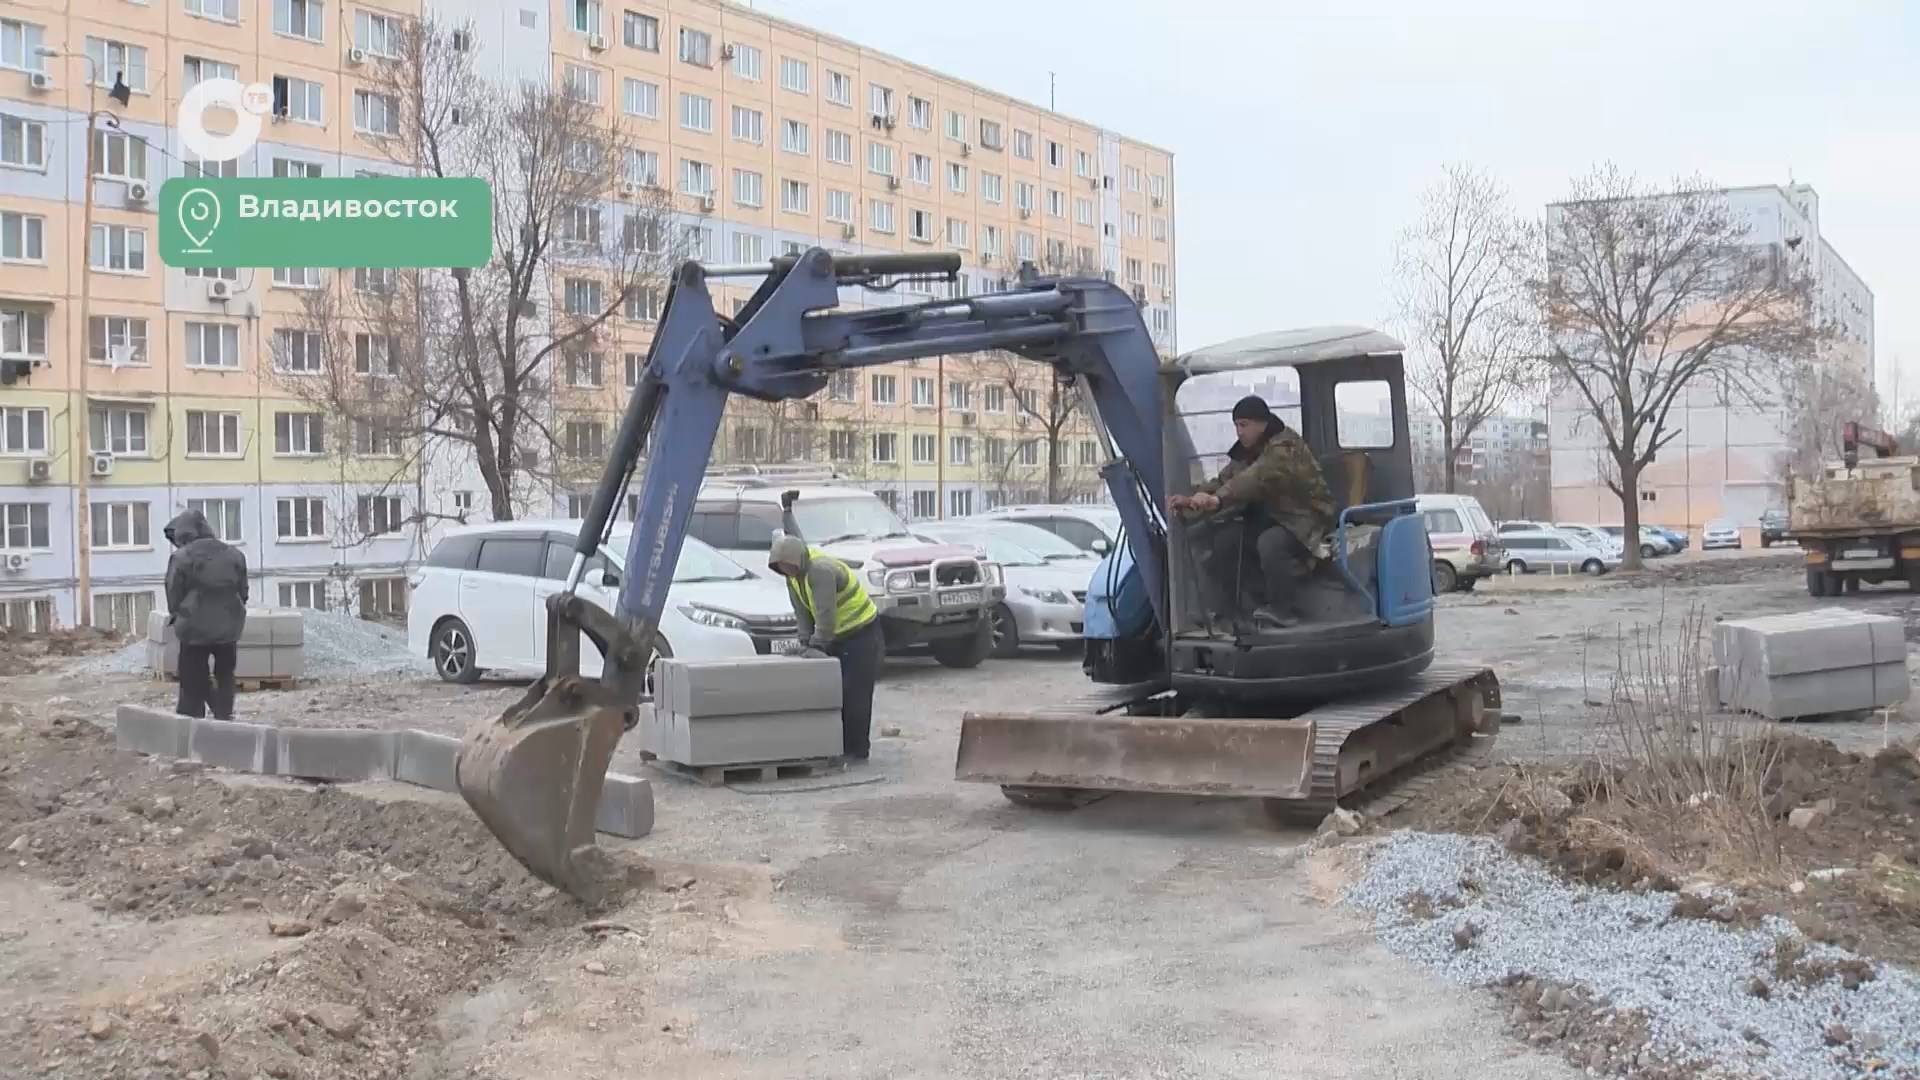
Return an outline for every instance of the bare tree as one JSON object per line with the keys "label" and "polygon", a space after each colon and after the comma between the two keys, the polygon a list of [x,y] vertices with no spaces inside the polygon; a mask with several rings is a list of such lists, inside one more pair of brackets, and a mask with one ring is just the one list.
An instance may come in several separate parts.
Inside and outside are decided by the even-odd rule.
{"label": "bare tree", "polygon": [[1785,379],[1786,429],[1787,449],[1782,453],[1780,465],[1784,480],[1807,479],[1819,476],[1824,463],[1840,458],[1842,425],[1849,420],[1873,427],[1882,426],[1881,407],[1869,374],[1865,369],[1830,355],[1819,360],[1794,365]]}
{"label": "bare tree", "polygon": [[476,176],[488,181],[494,197],[492,258],[474,269],[405,271],[356,270],[307,295],[303,328],[318,340],[325,363],[285,374],[284,387],[333,416],[385,425],[404,440],[442,440],[465,449],[483,480],[495,520],[511,520],[542,486],[579,483],[586,454],[556,429],[564,415],[606,408],[580,369],[605,366],[622,319],[649,321],[657,316],[665,279],[689,241],[672,222],[672,198],[658,180],[658,158],[641,150],[595,101],[597,86],[498,86],[476,75],[468,28],[426,18],[407,28],[397,60],[371,62],[364,76],[368,91],[385,96],[401,116],[399,131],[384,147],[396,165],[429,176]]}
{"label": "bare tree", "polygon": [[1532,368],[1535,316],[1527,295],[1524,265],[1526,226],[1511,212],[1506,191],[1469,165],[1449,165],[1443,179],[1424,194],[1420,220],[1402,234],[1396,256],[1399,307],[1414,349],[1406,380],[1422,404],[1440,421],[1442,480],[1446,492],[1456,491],[1455,456],[1489,417],[1496,415],[1521,388]]}
{"label": "bare tree", "polygon": [[[1025,441],[1036,441],[1044,451],[1045,493],[1047,503],[1063,502],[1072,489],[1071,463],[1065,459],[1066,435],[1083,416],[1079,394],[1074,387],[1055,378],[1048,378],[1044,385],[1037,384],[1034,374],[1036,367],[1032,362],[1011,354],[1001,353],[988,363],[997,367],[994,376],[1006,387],[1011,399],[1016,428],[1010,460],[1022,457],[1017,448]],[[1019,431],[1026,428],[1036,429],[1033,436],[1023,436]]]}
{"label": "bare tree", "polygon": [[[1613,470],[1601,476],[1620,499],[1626,536],[1638,535],[1640,474],[1682,430],[1672,410],[1696,387],[1713,388],[1723,401],[1769,406],[1785,362],[1814,356],[1827,332],[1813,314],[1811,282],[1804,257],[1791,247],[1750,243],[1747,225],[1719,192],[1698,178],[1680,182],[1670,191],[1653,190],[1609,165],[1574,183],[1571,201],[1549,208],[1545,244],[1546,271],[1532,285],[1549,337],[1547,367],[1554,384],[1578,400],[1582,421],[1597,425]],[[1637,548],[1628,544],[1626,566],[1638,568]]]}
{"label": "bare tree", "polygon": [[1484,459],[1484,465],[1473,470],[1471,492],[1495,521],[1518,520],[1536,520],[1550,516],[1551,488],[1548,464],[1544,454],[1524,448],[1491,451]]}

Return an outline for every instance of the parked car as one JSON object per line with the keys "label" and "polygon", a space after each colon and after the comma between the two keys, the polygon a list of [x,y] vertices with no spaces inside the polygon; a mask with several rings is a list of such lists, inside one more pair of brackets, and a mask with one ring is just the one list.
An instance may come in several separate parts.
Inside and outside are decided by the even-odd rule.
{"label": "parked car", "polygon": [[1497,529],[1497,533],[1501,534],[1533,532],[1553,527],[1547,523],[1522,520],[1513,520],[1500,523]]}
{"label": "parked car", "polygon": [[779,495],[790,488],[802,492],[792,511],[806,542],[830,553],[864,575],[866,587],[878,610],[887,652],[894,653],[924,646],[944,666],[970,668],[982,662],[992,651],[991,611],[1004,598],[999,569],[967,547],[931,546],[915,538],[904,521],[874,493],[857,488],[772,478],[707,481],[697,496],[689,532],[759,576],[778,578],[766,565],[766,554],[784,525]]}
{"label": "parked car", "polygon": [[1622,554],[1622,546],[1619,539],[1594,526],[1570,523],[1556,523],[1553,528],[1564,533],[1570,533],[1594,546],[1606,551],[1610,551],[1617,557]]}
{"label": "parked car", "polygon": [[1651,525],[1646,528],[1666,539],[1672,545],[1672,553],[1680,553],[1688,550],[1691,544],[1690,534],[1686,530],[1657,525]]}
{"label": "parked car", "polygon": [[[539,676],[546,667],[546,597],[564,588],[580,521],[509,521],[451,529],[412,576],[408,616],[408,648],[431,659],[441,679],[469,684],[486,671],[518,676]],[[676,565],[656,639],[656,653],[661,656],[704,659],[797,651],[796,623],[783,585],[759,578],[697,539],[688,538]],[[609,611],[614,609],[630,528],[621,524],[586,566],[578,593]],[[598,676],[602,660],[598,650],[582,636],[581,673]]]}
{"label": "parked car", "polygon": [[[1088,583],[1096,563],[1044,529],[1012,522],[975,521],[922,523],[915,526],[916,533],[944,543],[971,545],[1001,568],[1006,586],[1004,599],[993,611],[994,655],[1011,658],[1025,645],[1049,645],[1064,651],[1078,651],[1082,644],[1083,621]],[[1034,534],[1050,543],[1070,548],[1073,554],[1050,560],[1047,554],[1026,545],[1035,542]]]}
{"label": "parked car", "polygon": [[1717,519],[1707,523],[1703,531],[1701,545],[1702,551],[1724,548],[1739,549],[1742,545],[1742,539],[1739,527],[1728,519]]}
{"label": "parked car", "polygon": [[1416,506],[1424,521],[1433,555],[1433,589],[1436,595],[1455,590],[1470,591],[1480,579],[1498,572],[1504,567],[1504,550],[1492,522],[1475,497],[1455,494],[1425,494],[1416,497]]}
{"label": "parked car", "polygon": [[[1642,558],[1652,558],[1675,553],[1680,549],[1673,541],[1655,531],[1650,526],[1641,526],[1639,530],[1639,552]],[[1613,525],[1600,527],[1603,532],[1613,539],[1622,541],[1622,550],[1624,550],[1624,526]]]}
{"label": "parked car", "polygon": [[1789,515],[1785,509],[1775,508],[1764,512],[1760,519],[1760,543],[1764,549],[1775,543],[1783,541],[1789,525]]}
{"label": "parked car", "polygon": [[1110,506],[1079,504],[1029,504],[994,508],[976,516],[987,519],[1013,521],[1042,528],[1057,535],[1085,551],[1103,556],[1119,545],[1122,535],[1122,527],[1118,511]]}
{"label": "parked car", "polygon": [[1539,570],[1567,569],[1595,575],[1617,568],[1620,562],[1620,554],[1610,549],[1602,549],[1571,534],[1548,528],[1526,532],[1509,533],[1501,538],[1506,551],[1506,568],[1513,573],[1528,573]]}

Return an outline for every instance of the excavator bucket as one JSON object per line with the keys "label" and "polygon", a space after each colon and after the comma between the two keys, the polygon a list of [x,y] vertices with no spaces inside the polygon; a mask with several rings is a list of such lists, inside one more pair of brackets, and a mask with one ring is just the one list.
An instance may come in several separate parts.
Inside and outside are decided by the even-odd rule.
{"label": "excavator bucket", "polygon": [[1083,789],[1298,799],[1307,796],[1311,779],[1314,725],[1307,720],[1225,719],[1086,713],[967,713],[963,718],[956,765],[957,780],[996,783],[1011,788]]}

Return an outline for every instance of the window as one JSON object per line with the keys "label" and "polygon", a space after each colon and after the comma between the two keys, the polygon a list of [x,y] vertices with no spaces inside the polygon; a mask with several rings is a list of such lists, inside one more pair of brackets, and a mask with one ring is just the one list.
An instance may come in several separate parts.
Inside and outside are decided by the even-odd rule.
{"label": "window", "polygon": [[949,217],[946,221],[946,242],[953,247],[964,248],[968,245],[967,235],[968,229],[967,223],[962,219]]}
{"label": "window", "polygon": [[35,24],[12,19],[0,19],[0,67],[33,72],[45,72],[45,58],[39,52],[44,42],[43,28]]}
{"label": "window", "polygon": [[824,95],[827,101],[842,106],[851,106],[853,82],[851,76],[844,73],[828,70],[827,81]]}
{"label": "window", "polygon": [[956,465],[966,465],[971,463],[971,455],[972,441],[970,437],[958,435],[949,436],[948,463]]}
{"label": "window", "polygon": [[362,578],[358,581],[359,617],[364,620],[400,619],[406,615],[408,594],[406,577],[388,576]]}
{"label": "window", "polygon": [[853,197],[851,192],[835,189],[827,189],[824,210],[826,220],[850,225],[853,219]]}
{"label": "window", "polygon": [[605,456],[605,425],[596,420],[569,420],[566,425],[564,435],[564,445],[568,456],[580,460],[599,460]]}
{"label": "window", "polygon": [[279,456],[315,456],[325,452],[324,415],[317,413],[295,412],[277,412],[275,416],[275,453]]}
{"label": "window", "polygon": [[[295,608],[324,611],[328,609],[326,582],[322,580],[310,581],[283,582],[278,585],[279,606],[285,608]],[[296,539],[283,533],[282,539]],[[319,500],[312,500],[317,510]],[[283,503],[302,500],[280,500]],[[317,529],[313,536],[321,535]]]}
{"label": "window", "polygon": [[681,61],[704,67],[711,67],[711,36],[706,32],[684,27],[679,29],[678,42],[678,54]]}
{"label": "window", "polygon": [[[190,151],[182,151],[183,176],[218,177],[232,178],[238,176],[238,161],[210,162],[200,159]],[[237,270],[226,270],[226,274],[237,274]],[[187,270],[188,276],[193,276],[194,272],[191,268]]]}
{"label": "window", "polygon": [[983,440],[983,463],[989,466],[1002,466],[1006,464],[1006,441],[1000,437],[986,436]]}
{"label": "window", "polygon": [[[623,314],[625,318],[640,321],[654,321],[658,319],[660,308],[660,299],[658,290],[652,286],[633,286],[626,294],[623,301]],[[638,380],[631,380],[628,385],[636,385]]]}
{"label": "window", "polygon": [[186,414],[186,453],[190,456],[221,457],[237,456],[241,454],[239,413],[198,410],[189,410]]}
{"label": "window", "polygon": [[1123,169],[1123,181],[1125,188],[1128,192],[1136,193],[1141,190],[1141,174],[1138,168],[1126,165]]}
{"label": "window", "polygon": [[651,119],[658,118],[658,84],[630,77],[623,80],[622,105],[625,114]]}
{"label": "window", "polygon": [[155,608],[155,595],[150,591],[97,593],[92,596],[92,626],[99,629],[110,630],[123,634],[144,633],[148,618]]}
{"label": "window", "polygon": [[1013,153],[1016,158],[1024,160],[1034,160],[1034,138],[1032,133],[1016,129],[1013,133]]}
{"label": "window", "polygon": [[318,288],[321,283],[321,269],[316,267],[283,267],[274,269],[272,276],[273,284],[277,287],[304,289]]}
{"label": "window", "polygon": [[870,439],[871,461],[875,463],[892,463],[897,461],[897,433],[884,432],[872,434]]}
{"label": "window", "polygon": [[[276,500],[276,534],[279,540],[309,540],[325,538],[325,511],[323,498],[315,497],[284,497]],[[283,604],[287,603],[283,586]],[[316,606],[312,605],[287,605],[292,606]]]}
{"label": "window", "polygon": [[916,464],[934,464],[936,448],[936,437],[932,434],[914,433],[911,438],[911,446],[912,462]]}
{"label": "window", "polygon": [[870,213],[870,227],[875,231],[886,233],[892,233],[894,229],[893,205],[890,201],[874,200],[869,203]]}
{"label": "window", "polygon": [[955,411],[963,412],[972,411],[972,384],[964,382],[949,382],[948,387],[948,408]]}
{"label": "window", "polygon": [[1151,310],[1151,329],[1156,335],[1165,336],[1171,330],[1171,314],[1166,308],[1156,307]]}
{"label": "window", "polygon": [[809,129],[806,123],[791,119],[782,121],[781,134],[781,149],[786,152],[803,155],[809,154]]}
{"label": "window", "polygon": [[185,9],[188,14],[228,22],[237,22],[239,0],[185,0]]}
{"label": "window", "polygon": [[710,254],[712,237],[710,228],[698,225],[688,225],[685,230],[687,257],[697,260],[706,260]]}
{"label": "window", "polygon": [[733,432],[733,450],[735,459],[749,461],[763,461],[769,456],[769,445],[767,429],[756,425],[744,425],[735,428]]}
{"label": "window", "polygon": [[277,178],[317,178],[323,176],[323,168],[320,164],[277,157],[272,160],[272,175]]}
{"label": "window", "polygon": [[1126,275],[1128,282],[1139,283],[1143,278],[1143,264],[1140,259],[1130,257],[1125,260]]}
{"label": "window", "polygon": [[601,237],[601,225],[600,210],[598,204],[577,204],[563,209],[557,214],[559,239],[568,244],[583,247],[598,248]]}
{"label": "window", "polygon": [[[90,362],[123,366],[146,366],[148,362],[147,348],[148,322],[145,318],[118,316],[92,316],[89,321],[89,339],[88,358]],[[4,347],[0,351],[12,356],[11,339]]]}
{"label": "window", "polygon": [[916,407],[933,407],[935,403],[935,388],[934,379],[927,377],[914,377],[911,381],[911,404]]}
{"label": "window", "polygon": [[1025,261],[1031,261],[1035,254],[1035,239],[1032,233],[1020,232],[1015,235],[1015,258]]}
{"label": "window", "polygon": [[784,89],[804,94],[810,91],[810,74],[808,62],[800,59],[789,57],[782,57],[780,65],[780,85]]}
{"label": "window", "polygon": [[967,190],[967,167],[957,163],[948,163],[946,169],[947,186],[949,191],[956,194],[965,194]]}
{"label": "window", "polygon": [[41,308],[0,307],[0,357],[11,359],[45,360],[47,356],[47,312]]}
{"label": "window", "polygon": [[858,382],[857,373],[850,371],[836,371],[829,377],[828,390],[830,399],[836,401],[851,402],[856,399]]}
{"label": "window", "polygon": [[825,160],[831,163],[849,165],[853,163],[853,149],[854,141],[851,134],[828,128],[825,132],[825,142],[823,153]]}
{"label": "window", "polygon": [[999,150],[1003,148],[1002,129],[998,122],[982,118],[979,122],[979,141],[982,147],[993,150]]}
{"label": "window", "polygon": [[598,106],[600,100],[601,73],[595,68],[570,63],[565,65],[563,75],[563,91],[570,99]]}
{"label": "window", "polygon": [[891,177],[894,173],[894,150],[892,146],[878,141],[869,141],[868,167],[870,172],[880,175]]}
{"label": "window", "polygon": [[369,54],[390,59],[397,59],[401,56],[402,40],[402,26],[399,20],[392,16],[359,9],[355,14],[355,44]]}
{"label": "window", "polygon": [[[396,99],[389,95],[357,89],[354,94],[354,111],[356,132],[389,137],[398,135],[399,107]],[[593,100],[597,101],[598,76],[595,72],[593,82],[595,91]]]}
{"label": "window", "polygon": [[87,56],[93,61],[91,67],[97,74],[96,85],[110,89],[121,78],[131,90],[144,92],[147,88],[146,51],[144,47],[111,40],[90,37],[86,39]]}
{"label": "window", "polygon": [[564,287],[563,306],[567,313],[577,315],[596,315],[604,309],[601,283],[595,279],[567,278]]}
{"label": "window", "polygon": [[1078,463],[1083,466],[1091,466],[1098,463],[1098,443],[1090,440],[1081,440],[1078,445]]}
{"label": "window", "polygon": [[1142,231],[1141,227],[1142,217],[1137,211],[1127,211],[1125,216],[1127,235],[1131,237],[1139,237]]}
{"label": "window", "polygon": [[1001,203],[1003,198],[1003,191],[1002,178],[999,174],[982,171],[979,175],[979,191],[982,198],[987,203],[997,205]]}
{"label": "window", "polygon": [[1093,224],[1092,217],[1092,201],[1086,198],[1076,197],[1074,201],[1075,220],[1078,225],[1089,226]]}
{"label": "window", "polygon": [[628,389],[637,386],[645,369],[647,358],[645,352],[625,352],[623,356],[624,378],[624,384]]}
{"label": "window", "polygon": [[1167,266],[1163,263],[1156,263],[1151,264],[1151,282],[1155,287],[1166,288],[1168,281]]}
{"label": "window", "polygon": [[1046,165],[1057,168],[1064,166],[1066,159],[1066,148],[1062,143],[1049,139],[1046,143]]}
{"label": "window", "polygon": [[7,211],[0,213],[0,260],[18,262],[44,262],[44,249],[45,218],[41,216]]}
{"label": "window", "polygon": [[[659,158],[656,152],[629,147],[625,149],[622,173],[625,182],[642,187],[655,187],[659,185]],[[629,221],[635,220],[630,216]]]}
{"label": "window", "polygon": [[394,268],[370,267],[356,267],[353,272],[353,286],[356,291],[370,294],[383,295],[391,294],[395,290],[397,283],[397,274]]}
{"label": "window", "polygon": [[781,209],[786,212],[805,214],[809,212],[808,184],[800,181],[788,179],[783,179],[781,183]]}
{"label": "window", "polygon": [[1091,156],[1088,151],[1080,150],[1075,152],[1075,175],[1084,178],[1091,177]]}
{"label": "window", "polygon": [[89,410],[89,439],[91,451],[95,453],[110,453],[115,455],[144,456],[148,454],[148,438],[149,410],[144,407],[109,405],[94,405]]}
{"label": "window", "polygon": [[764,261],[764,247],[763,238],[757,234],[745,232],[736,232],[733,236],[733,261],[737,263],[756,263]]}
{"label": "window", "polygon": [[948,492],[949,504],[949,516],[962,517],[970,516],[973,512],[973,491],[969,489],[953,489]]}
{"label": "window", "polygon": [[856,460],[858,454],[858,433],[854,431],[835,429],[828,432],[828,455],[830,460],[843,462]]}
{"label": "window", "polygon": [[1005,412],[1006,404],[1006,386],[997,384],[988,384],[983,387],[982,398],[982,407],[985,412],[997,414]]}
{"label": "window", "polygon": [[461,490],[452,492],[451,507],[455,513],[463,516],[473,510],[474,504],[474,493],[469,490]]}
{"label": "window", "polygon": [[356,333],[354,337],[355,374],[367,377],[396,377],[399,373],[399,362],[401,354],[397,336],[366,333]]}
{"label": "window", "polygon": [[712,129],[712,100],[706,96],[688,93],[681,93],[680,123],[684,129],[709,133]]}
{"label": "window", "polygon": [[357,497],[357,517],[361,535],[371,537],[398,531],[405,523],[400,497],[391,495],[362,495]]}
{"label": "window", "polygon": [[45,407],[0,406],[0,452],[12,456],[43,456],[47,453],[49,414]]}
{"label": "window", "polygon": [[196,511],[205,516],[216,538],[229,543],[239,543],[243,540],[242,505],[240,499],[223,499],[191,498],[186,501],[186,509]]}
{"label": "window", "polygon": [[325,124],[324,87],[318,82],[287,76],[275,75],[272,80],[274,114],[294,120],[315,124]]}
{"label": "window", "polygon": [[870,381],[870,399],[874,404],[897,405],[897,376],[889,374],[873,374]]}
{"label": "window", "polygon": [[1015,459],[1018,464],[1031,466],[1039,463],[1039,450],[1040,442],[1036,439],[1028,439],[1021,442],[1016,449]]}
{"label": "window", "polygon": [[1034,204],[1035,186],[1031,183],[1016,181],[1014,185],[1014,203],[1017,209],[1028,212],[1032,211]]}
{"label": "window", "polygon": [[999,256],[1001,248],[999,227],[992,225],[982,225],[980,232],[980,251],[984,258],[994,258]]}
{"label": "window", "polygon": [[734,139],[759,145],[763,140],[763,115],[760,111],[736,105],[732,107],[731,114],[732,135]]}
{"label": "window", "polygon": [[937,493],[932,490],[917,490],[912,493],[912,517],[916,519],[925,518],[934,518],[937,514]]}
{"label": "window", "polygon": [[1161,175],[1155,175],[1150,178],[1150,194],[1152,199],[1158,201],[1164,199],[1165,191],[1165,177]]}
{"label": "window", "polygon": [[43,503],[0,503],[0,550],[42,550],[50,548],[49,513],[48,505]]}
{"label": "window", "polygon": [[906,122],[909,127],[919,130],[931,130],[932,102],[910,94],[907,98],[907,109]]}
{"label": "window", "polygon": [[46,165],[46,132],[44,123],[8,115],[0,115],[0,165],[38,169],[44,169]]}
{"label": "window", "polygon": [[90,236],[89,264],[94,270],[115,273],[144,274],[146,269],[146,229],[137,227],[106,224],[93,224]]}
{"label": "window", "polygon": [[185,326],[185,365],[190,368],[238,369],[240,365],[238,326],[230,324],[187,322]]}
{"label": "window", "polygon": [[1168,238],[1167,220],[1162,217],[1156,216],[1151,219],[1151,231],[1153,240],[1159,242],[1165,242]]}
{"label": "window", "polygon": [[757,47],[736,43],[732,46],[733,54],[732,70],[735,76],[745,80],[757,82],[761,80],[761,52]]}
{"label": "window", "polygon": [[53,628],[53,610],[51,597],[12,597],[0,602],[0,627],[17,634],[34,634],[45,633]]}
{"label": "window", "polygon": [[893,92],[890,88],[877,84],[869,84],[869,109],[872,117],[883,120],[891,118],[893,114]]}
{"label": "window", "polygon": [[948,110],[945,115],[945,133],[947,138],[963,142],[967,141],[968,131],[968,126],[966,117],[963,113],[953,110]]}
{"label": "window", "polygon": [[144,548],[150,547],[149,508],[146,502],[125,501],[121,502],[95,502],[90,504],[91,546],[94,550]]}
{"label": "window", "polygon": [[1047,193],[1047,211],[1050,216],[1058,218],[1064,218],[1066,211],[1066,198],[1064,192],[1056,189],[1050,189]]}
{"label": "window", "polygon": [[931,185],[931,157],[915,153],[909,154],[906,175],[908,180],[924,185]]}
{"label": "window", "polygon": [[653,52],[659,52],[659,20],[655,17],[626,10],[623,15],[622,28],[622,41],[628,47]]}
{"label": "window", "polygon": [[733,175],[734,199],[737,205],[748,207],[760,207],[763,202],[763,178],[760,173],[747,170],[735,169]]}
{"label": "window", "polygon": [[323,40],[323,3],[319,0],[274,0],[274,32],[317,41]]}

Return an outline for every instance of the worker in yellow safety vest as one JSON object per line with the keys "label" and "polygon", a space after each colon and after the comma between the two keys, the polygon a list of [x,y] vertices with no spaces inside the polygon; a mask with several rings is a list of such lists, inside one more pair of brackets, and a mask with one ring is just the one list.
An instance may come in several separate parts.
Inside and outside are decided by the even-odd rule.
{"label": "worker in yellow safety vest", "polygon": [[876,607],[854,571],[842,561],[807,543],[792,531],[772,542],[767,565],[786,580],[803,648],[802,656],[839,659],[842,690],[843,753],[850,759],[865,760],[869,757],[873,693],[884,651]]}

